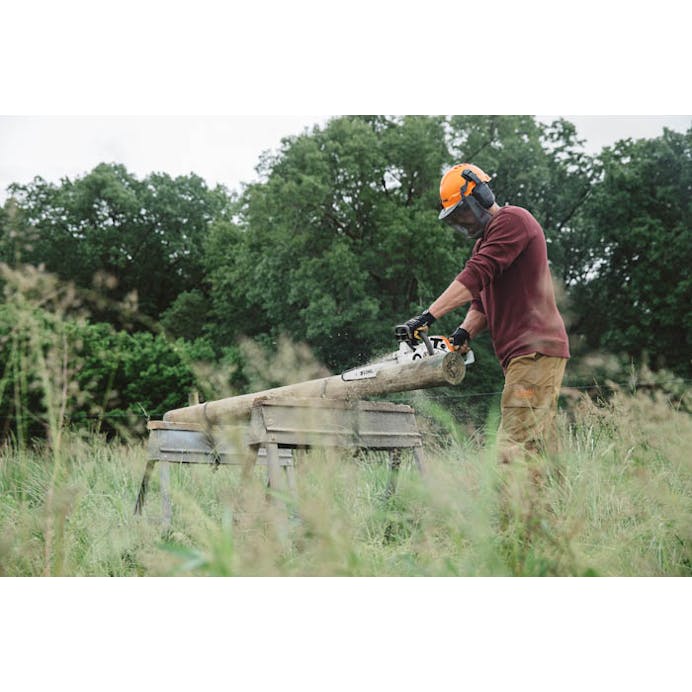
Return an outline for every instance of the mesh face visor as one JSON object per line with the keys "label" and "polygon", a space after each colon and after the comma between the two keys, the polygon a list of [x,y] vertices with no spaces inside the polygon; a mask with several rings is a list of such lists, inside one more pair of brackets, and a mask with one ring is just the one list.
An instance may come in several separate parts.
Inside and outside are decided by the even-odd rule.
{"label": "mesh face visor", "polygon": [[466,219],[461,218],[466,215],[461,212],[470,210],[469,206],[463,198],[454,206],[441,211],[438,218],[450,226],[456,231],[468,237],[471,237],[471,230],[469,226],[468,216]]}

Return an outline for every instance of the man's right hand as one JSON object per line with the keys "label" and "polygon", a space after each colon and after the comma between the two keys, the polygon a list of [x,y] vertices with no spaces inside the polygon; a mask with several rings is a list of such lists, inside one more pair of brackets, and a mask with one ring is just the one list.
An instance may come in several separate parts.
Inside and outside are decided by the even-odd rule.
{"label": "man's right hand", "polygon": [[399,341],[405,341],[414,350],[421,339],[422,339],[421,332],[426,332],[431,324],[437,320],[429,311],[425,311],[424,313],[408,320],[406,323],[395,326],[395,335]]}
{"label": "man's right hand", "polygon": [[420,339],[418,332],[427,330],[429,326],[433,324],[437,319],[428,311],[422,312],[422,314],[408,320],[404,325],[408,330],[409,333],[414,341]]}
{"label": "man's right hand", "polygon": [[457,327],[450,337],[450,341],[455,351],[460,351],[463,355],[470,350],[469,340],[470,342],[470,335],[468,331],[461,327]]}

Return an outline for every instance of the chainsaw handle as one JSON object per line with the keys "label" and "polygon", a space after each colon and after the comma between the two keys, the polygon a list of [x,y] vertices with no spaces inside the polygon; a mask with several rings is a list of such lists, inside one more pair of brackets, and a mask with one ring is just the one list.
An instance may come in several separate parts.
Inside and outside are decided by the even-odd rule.
{"label": "chainsaw handle", "polygon": [[434,349],[430,340],[427,333],[427,328],[423,330],[423,329],[418,330],[419,335],[423,341],[430,356],[434,355]]}
{"label": "chainsaw handle", "polygon": [[399,341],[406,341],[414,349],[416,341],[421,340],[424,342],[428,355],[434,355],[434,348],[427,334],[428,328],[427,326],[419,327],[413,335],[407,323],[395,326],[395,335]]}

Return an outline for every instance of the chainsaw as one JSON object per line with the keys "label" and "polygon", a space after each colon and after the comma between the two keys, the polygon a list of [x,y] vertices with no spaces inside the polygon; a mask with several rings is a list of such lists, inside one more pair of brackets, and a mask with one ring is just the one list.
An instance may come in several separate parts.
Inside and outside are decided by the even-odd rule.
{"label": "chainsaw", "polygon": [[[456,350],[447,337],[443,336],[428,336],[427,329],[418,329],[415,334],[411,333],[410,329],[406,324],[395,326],[395,335],[399,343],[399,349],[395,352],[387,355],[367,365],[348,370],[341,375],[342,380],[349,381],[374,378],[379,371],[394,365],[400,365],[443,353],[452,352]],[[468,350],[464,355],[464,365],[470,365],[476,361],[472,350]]]}

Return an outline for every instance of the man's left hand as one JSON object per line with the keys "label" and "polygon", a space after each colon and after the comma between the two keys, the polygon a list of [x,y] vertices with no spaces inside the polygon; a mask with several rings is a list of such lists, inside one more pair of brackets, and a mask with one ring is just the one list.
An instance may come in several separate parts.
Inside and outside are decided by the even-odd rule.
{"label": "man's left hand", "polygon": [[462,327],[458,327],[450,336],[450,340],[455,350],[457,350],[464,354],[470,350],[469,342],[470,340],[470,335],[468,331]]}

